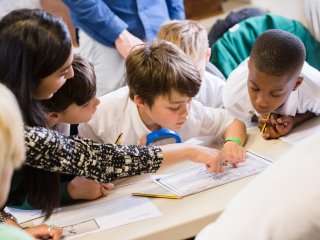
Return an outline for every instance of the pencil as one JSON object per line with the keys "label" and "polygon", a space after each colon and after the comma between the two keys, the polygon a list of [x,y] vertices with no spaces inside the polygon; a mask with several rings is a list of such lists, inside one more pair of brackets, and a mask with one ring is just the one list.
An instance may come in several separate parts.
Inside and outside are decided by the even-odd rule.
{"label": "pencil", "polygon": [[123,133],[120,133],[115,142],[115,144],[119,144],[120,141],[123,135]]}
{"label": "pencil", "polygon": [[[267,121],[263,126],[261,130],[261,133],[264,133],[267,123]],[[266,121],[267,120],[270,118],[271,113],[268,113]]]}
{"label": "pencil", "polygon": [[180,199],[183,197],[175,195],[170,195],[156,194],[140,193],[132,193],[133,196],[146,197],[159,198],[174,199]]}

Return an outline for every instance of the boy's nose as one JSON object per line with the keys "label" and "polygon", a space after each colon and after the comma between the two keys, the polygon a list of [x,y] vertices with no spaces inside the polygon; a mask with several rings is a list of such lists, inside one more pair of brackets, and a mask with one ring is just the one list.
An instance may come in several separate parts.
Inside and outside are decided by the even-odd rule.
{"label": "boy's nose", "polygon": [[268,104],[267,97],[264,95],[266,94],[260,93],[258,95],[257,93],[256,101],[257,105],[261,107],[266,107]]}
{"label": "boy's nose", "polygon": [[185,104],[182,106],[182,110],[180,114],[181,117],[187,117],[189,114],[189,104]]}

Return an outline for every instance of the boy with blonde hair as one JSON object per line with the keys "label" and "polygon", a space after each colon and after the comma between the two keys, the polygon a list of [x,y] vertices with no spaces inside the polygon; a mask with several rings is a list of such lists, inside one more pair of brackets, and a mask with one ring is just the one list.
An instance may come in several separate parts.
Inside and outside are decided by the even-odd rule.
{"label": "boy with blonde hair", "polygon": [[[24,133],[22,117],[16,100],[14,96],[4,85],[0,84],[0,147],[0,190],[1,188],[0,197],[0,208],[2,208],[6,201],[9,192],[12,174],[14,170],[20,167],[25,157],[25,144],[23,134]],[[29,240],[33,239],[30,234],[37,238],[48,237],[52,237],[55,239],[59,239],[62,233],[62,229],[57,227],[52,229],[47,225],[43,224],[38,226],[28,228],[26,232],[21,230],[14,217],[10,214],[2,210],[0,214],[0,235],[1,239],[22,239]]]}
{"label": "boy with blonde hair", "polygon": [[124,133],[119,143],[126,145],[139,144],[142,137],[158,129],[165,128],[178,131],[182,140],[185,141],[193,137],[204,136],[211,136],[217,141],[225,141],[221,156],[224,161],[229,161],[236,164],[245,160],[245,150],[242,146],[246,138],[246,132],[244,124],[222,109],[216,109],[203,106],[200,102],[191,99],[198,93],[201,83],[200,75],[191,61],[182,50],[175,45],[167,41],[162,41],[136,47],[129,55],[126,61],[127,81],[128,86],[106,95],[101,98],[101,103],[93,117],[88,123],[80,124],[79,135],[103,142],[114,143],[120,133]]}
{"label": "boy with blonde hair", "polygon": [[205,70],[206,65],[209,61],[211,54],[211,48],[209,47],[207,33],[204,27],[196,21],[190,20],[173,20],[164,24],[158,32],[158,40],[166,40],[171,42],[181,48],[192,61],[199,72],[202,80],[201,86],[199,92],[194,99],[195,99],[202,103],[203,105],[218,108],[223,107],[222,96],[222,91],[225,85],[225,81]]}

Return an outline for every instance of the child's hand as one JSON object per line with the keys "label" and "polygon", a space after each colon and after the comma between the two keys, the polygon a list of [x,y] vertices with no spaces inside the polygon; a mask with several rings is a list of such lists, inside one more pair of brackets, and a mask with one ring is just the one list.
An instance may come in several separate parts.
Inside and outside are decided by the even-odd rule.
{"label": "child's hand", "polygon": [[61,237],[63,231],[62,228],[54,226],[50,226],[45,224],[41,224],[41,225],[33,227],[26,228],[25,231],[29,233],[31,235],[36,239],[49,238],[55,240],[59,240]]}
{"label": "child's hand", "polygon": [[114,185],[111,183],[100,183],[93,180],[90,180],[83,177],[75,177],[72,181],[68,183],[67,189],[68,193],[72,199],[79,199],[92,200],[96,199],[100,197],[104,197],[108,195],[110,190],[114,189]]}
{"label": "child's hand", "polygon": [[234,146],[230,143],[228,147],[225,149],[225,153],[221,153],[223,152],[216,149],[210,148],[197,145],[194,145],[195,150],[194,155],[191,160],[195,162],[202,163],[206,164],[208,172],[209,171],[215,173],[221,173],[223,172],[227,162],[232,162],[230,163],[235,164],[239,162],[244,162],[245,160],[245,151],[243,152],[244,149],[238,145],[239,147]]}
{"label": "child's hand", "polygon": [[262,136],[266,139],[278,139],[278,138],[287,134],[291,131],[294,126],[294,117],[290,116],[281,116],[275,119],[271,119],[271,123],[266,128]]}
{"label": "child's hand", "polygon": [[221,161],[220,151],[216,149],[206,147],[198,145],[190,145],[190,149],[192,149],[191,160],[195,162],[200,163],[206,164],[207,170],[214,173],[220,173],[224,171],[223,165]]}
{"label": "child's hand", "polygon": [[243,162],[245,162],[246,158],[246,152],[245,148],[241,146],[237,143],[232,141],[228,141],[226,142],[225,142],[223,147],[221,151],[221,156],[222,162],[229,162],[234,166],[232,167],[237,167],[237,164]]}
{"label": "child's hand", "polygon": [[274,114],[271,113],[268,119],[268,115],[266,114],[261,115],[258,119],[258,127],[260,130],[261,131],[264,125],[267,124],[267,125],[271,123],[271,119],[275,119],[278,117],[276,116],[278,115]]}

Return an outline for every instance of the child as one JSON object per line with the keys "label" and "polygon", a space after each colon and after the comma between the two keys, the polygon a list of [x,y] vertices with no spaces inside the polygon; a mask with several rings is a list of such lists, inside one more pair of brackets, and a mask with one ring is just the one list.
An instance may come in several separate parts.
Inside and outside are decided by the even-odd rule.
{"label": "child", "polygon": [[162,26],[158,33],[158,39],[170,41],[179,47],[189,56],[199,72],[202,80],[200,89],[198,94],[193,98],[200,102],[204,105],[216,108],[223,108],[222,96],[222,92],[225,82],[221,79],[206,71],[205,70],[205,66],[209,61],[211,53],[211,48],[209,48],[208,41],[207,33],[204,27],[197,22],[192,20],[174,20],[168,22]]}
{"label": "child", "polygon": [[72,67],[73,55],[71,39],[65,24],[61,19],[53,16],[40,9],[19,9],[8,14],[0,20],[0,82],[5,84],[14,94],[18,101],[25,124],[24,138],[27,149],[25,162],[21,169],[24,178],[14,178],[16,185],[12,190],[16,193],[9,195],[7,203],[13,205],[21,205],[25,199],[20,196],[28,195],[28,202],[35,208],[41,209],[48,219],[52,213],[53,209],[60,206],[59,174],[64,173],[81,176],[101,182],[109,182],[119,178],[157,171],[162,165],[187,159],[207,165],[208,171],[215,172],[221,171],[221,159],[217,150],[201,146],[182,144],[172,144],[159,147],[131,146],[122,146],[104,143],[100,144],[88,139],[81,138],[77,136],[66,136],[56,131],[46,128],[45,119],[46,115],[39,104],[39,100],[49,99],[65,84],[66,80],[72,78],[74,73]]}
{"label": "child", "polygon": [[[96,79],[94,69],[90,62],[75,54],[72,64],[74,72],[74,76],[66,81],[66,83],[49,99],[41,101],[42,106],[47,114],[46,123],[47,127],[52,129],[59,130],[59,124],[63,123],[76,124],[89,121],[96,110],[96,108],[100,103],[99,99],[95,97],[96,91]],[[69,131],[62,130],[69,136]]]}
{"label": "child", "polygon": [[[90,120],[100,102],[98,98],[95,97],[96,91],[96,77],[92,64],[78,55],[75,55],[72,63],[72,67],[74,71],[74,76],[67,81],[50,99],[41,101],[41,103],[47,113],[47,117],[46,119],[48,128],[54,129],[68,135],[70,131],[69,124],[77,124],[89,121]],[[75,177],[71,175],[61,175],[62,183],[60,187],[60,192],[61,196],[60,203],[66,203],[78,199],[87,199],[92,200],[102,196],[108,196],[108,190],[113,189],[113,184],[109,183],[101,183],[81,177]]]}
{"label": "child", "polygon": [[205,107],[200,103],[192,99],[199,91],[201,80],[199,73],[190,60],[178,47],[164,40],[160,42],[142,46],[131,52],[126,61],[127,81],[128,86],[106,95],[101,98],[101,103],[93,117],[89,122],[79,126],[79,135],[87,137],[102,142],[114,142],[120,133],[124,133],[119,144],[137,144],[147,134],[161,128],[167,128],[178,131],[182,140],[185,141],[193,137],[202,136],[213,136],[217,141],[225,140],[222,157],[234,163],[245,161],[245,151],[242,145],[247,137],[244,124],[234,118],[224,110]]}
{"label": "child", "polygon": [[259,118],[259,128],[263,128],[263,136],[265,139],[272,138],[278,138],[290,132],[295,126],[320,113],[320,99],[319,95],[320,89],[320,72],[307,64],[305,61],[305,49],[301,40],[292,34],[282,30],[273,29],[266,31],[257,38],[253,46],[249,59],[244,62],[235,70],[230,75],[228,79],[223,93],[224,107],[236,117],[244,121],[248,127],[255,121]]}
{"label": "child", "polygon": [[[13,95],[4,85],[0,84],[0,146],[6,146],[1,148],[0,149],[0,207],[2,208],[6,201],[10,187],[11,177],[14,170],[15,169],[20,167],[25,156],[25,148],[23,136],[23,124],[22,119],[17,102]],[[59,239],[62,233],[62,229],[57,227],[53,228],[43,224],[38,226],[27,228],[26,232],[22,231],[15,221],[15,218],[2,210],[0,216],[0,238],[9,240],[20,239],[30,240],[33,238],[25,232],[32,234],[34,238],[53,237],[53,239]]]}

